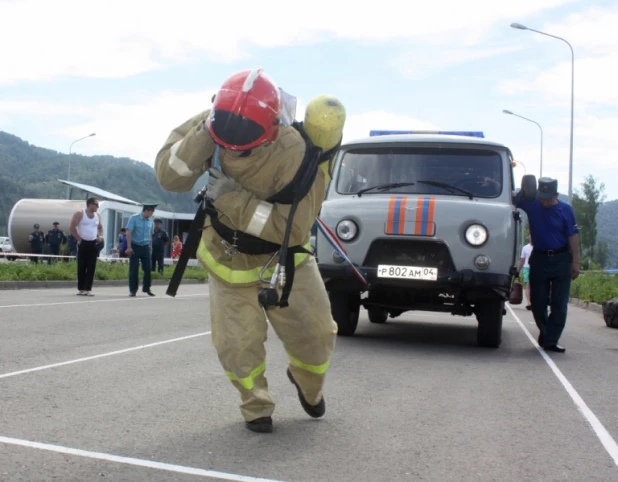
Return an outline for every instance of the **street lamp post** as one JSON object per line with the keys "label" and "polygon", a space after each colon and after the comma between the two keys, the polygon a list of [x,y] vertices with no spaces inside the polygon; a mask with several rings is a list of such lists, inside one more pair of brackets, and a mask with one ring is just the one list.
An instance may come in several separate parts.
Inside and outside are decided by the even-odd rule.
{"label": "street lamp post", "polygon": [[[68,174],[67,181],[70,181],[71,165],[71,153],[73,144],[87,138],[92,137],[96,135],[96,133],[91,133],[90,135],[86,136],[83,137],[72,142],[70,146],[69,153]],[[70,190],[71,190],[70,186],[68,186],[67,195],[67,199],[70,199]]]}
{"label": "street lamp post", "polygon": [[520,115],[516,114],[509,110],[504,109],[503,113],[521,118],[535,124],[539,127],[540,131],[540,170],[539,177],[543,177],[543,130],[540,124],[533,120]]}
{"label": "street lamp post", "polygon": [[516,29],[527,30],[560,40],[566,43],[570,48],[572,60],[571,85],[571,106],[570,129],[570,143],[569,166],[569,183],[568,190],[569,204],[572,200],[572,188],[573,166],[573,139],[574,117],[574,52],[571,44],[566,39],[527,27],[518,23],[512,23],[511,27]]}

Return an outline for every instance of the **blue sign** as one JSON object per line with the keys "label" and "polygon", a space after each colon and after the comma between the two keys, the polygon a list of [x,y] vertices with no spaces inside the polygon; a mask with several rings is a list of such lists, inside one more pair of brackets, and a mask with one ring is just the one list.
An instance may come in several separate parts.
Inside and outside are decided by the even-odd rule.
{"label": "blue sign", "polygon": [[376,130],[370,130],[370,136],[392,135],[409,134],[430,134],[449,135],[453,135],[466,136],[471,137],[484,138],[483,132],[479,131],[398,131]]}

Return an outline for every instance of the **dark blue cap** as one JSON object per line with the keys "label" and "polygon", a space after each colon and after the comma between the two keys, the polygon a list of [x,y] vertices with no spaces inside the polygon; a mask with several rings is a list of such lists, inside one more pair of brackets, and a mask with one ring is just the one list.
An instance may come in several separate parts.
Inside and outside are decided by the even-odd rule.
{"label": "dark blue cap", "polygon": [[537,189],[539,199],[551,199],[555,197],[558,193],[558,184],[556,179],[545,177],[543,177],[538,179],[538,191]]}

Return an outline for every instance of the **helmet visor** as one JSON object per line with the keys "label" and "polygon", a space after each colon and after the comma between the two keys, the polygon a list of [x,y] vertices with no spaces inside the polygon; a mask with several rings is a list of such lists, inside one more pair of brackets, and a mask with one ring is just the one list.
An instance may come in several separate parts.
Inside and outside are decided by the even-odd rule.
{"label": "helmet visor", "polygon": [[243,116],[224,110],[213,110],[211,114],[210,125],[213,133],[218,143],[227,148],[239,150],[252,145],[265,135],[265,129],[254,121]]}

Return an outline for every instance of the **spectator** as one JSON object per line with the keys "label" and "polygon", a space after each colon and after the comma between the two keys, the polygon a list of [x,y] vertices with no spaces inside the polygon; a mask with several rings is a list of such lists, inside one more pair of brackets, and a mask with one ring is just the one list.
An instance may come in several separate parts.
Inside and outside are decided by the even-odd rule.
{"label": "spectator", "polygon": [[[57,222],[53,222],[53,228],[49,230],[46,236],[46,242],[48,245],[49,250],[49,254],[57,256],[60,254],[60,248],[61,244],[65,244],[67,242],[67,238],[63,232],[59,228],[59,222],[55,221]],[[48,264],[55,263],[57,260],[57,258],[48,257]]]}
{"label": "spectator", "polygon": [[179,236],[175,235],[173,239],[172,248],[172,252],[171,256],[174,263],[176,263],[182,251],[182,243],[179,239]]}
{"label": "spectator", "polygon": [[70,226],[70,233],[75,237],[77,244],[77,263],[78,291],[77,295],[88,296],[94,296],[91,291],[99,252],[99,246],[103,241],[103,227],[101,222],[101,218],[98,212],[99,203],[98,199],[92,197],[87,199],[86,204],[86,208],[75,212],[72,218]]}
{"label": "spectator", "polygon": [[169,242],[169,237],[166,231],[162,229],[162,220],[158,218],[154,220],[154,231],[152,235],[152,257],[151,261],[153,273],[157,267],[159,272],[162,276],[164,268],[164,259],[165,247]]}
{"label": "spectator", "polygon": [[[522,191],[514,197],[515,206],[522,209],[527,215],[534,247],[529,259],[532,314],[540,331],[538,342],[545,350],[562,353],[567,350],[558,343],[566,323],[571,281],[579,276],[579,243],[578,236],[579,230],[571,204],[559,200],[557,180],[543,177],[538,180],[538,191],[537,198],[531,201],[524,200]],[[548,317],[547,306],[551,292],[551,309]]]}
{"label": "spectator", "polygon": [[[31,253],[35,255],[42,255],[45,242],[45,238],[44,234],[40,230],[40,224],[34,224],[33,227],[34,231],[29,235],[29,240],[31,247]],[[37,263],[39,262],[39,256],[34,256],[30,258],[32,262]]]}
{"label": "spectator", "polygon": [[529,235],[529,243],[525,245],[522,249],[518,270],[522,275],[522,280],[524,284],[525,288],[526,296],[528,303],[526,306],[527,311],[532,309],[530,300],[531,298],[530,294],[529,273],[530,270],[529,265],[529,259],[533,249],[531,242],[531,238]]}
{"label": "spectator", "polygon": [[139,266],[141,262],[144,277],[143,280],[142,291],[150,296],[156,296],[151,290],[151,251],[152,235],[154,231],[154,224],[151,218],[156,208],[157,204],[143,204],[143,209],[141,213],[132,215],[127,224],[127,247],[126,254],[130,256],[129,281],[130,296],[135,298],[139,282]]}
{"label": "spectator", "polygon": [[119,237],[118,250],[120,259],[121,258],[127,258],[126,252],[127,246],[127,232],[126,228],[121,228]]}

